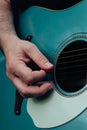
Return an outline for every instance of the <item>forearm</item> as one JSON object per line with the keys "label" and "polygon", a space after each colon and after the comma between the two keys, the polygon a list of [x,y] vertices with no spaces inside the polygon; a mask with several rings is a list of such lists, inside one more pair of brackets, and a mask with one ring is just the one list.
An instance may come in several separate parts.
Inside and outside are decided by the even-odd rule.
{"label": "forearm", "polygon": [[0,48],[2,48],[4,50],[6,48],[7,44],[11,44],[7,41],[9,41],[9,38],[13,37],[17,37],[16,33],[14,28],[13,21],[12,13],[10,5],[10,0],[0,0]]}

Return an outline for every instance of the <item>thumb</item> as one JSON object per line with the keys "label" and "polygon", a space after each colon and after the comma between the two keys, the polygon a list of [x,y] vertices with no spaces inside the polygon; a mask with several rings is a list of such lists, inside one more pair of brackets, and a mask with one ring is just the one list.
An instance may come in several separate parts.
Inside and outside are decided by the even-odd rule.
{"label": "thumb", "polygon": [[38,65],[41,69],[49,71],[49,70],[53,69],[53,64],[51,63],[50,62],[40,51],[34,44],[30,43],[29,47],[26,49],[28,49],[27,54],[33,61],[34,62]]}

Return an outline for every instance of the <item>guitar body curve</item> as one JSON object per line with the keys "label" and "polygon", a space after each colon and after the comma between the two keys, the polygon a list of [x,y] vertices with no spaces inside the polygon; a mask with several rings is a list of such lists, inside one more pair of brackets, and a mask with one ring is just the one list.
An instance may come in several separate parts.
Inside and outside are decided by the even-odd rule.
{"label": "guitar body curve", "polygon": [[[87,96],[86,87],[87,89],[87,83],[85,83],[85,78],[83,79],[79,76],[80,80],[77,78],[79,74],[74,70],[77,76],[75,81],[79,81],[81,80],[82,79],[82,86],[77,85],[79,84],[73,84],[79,87],[76,90],[75,87],[68,91],[68,90],[73,82],[71,79],[69,79],[71,83],[67,85],[65,81],[61,80],[65,83],[63,84],[62,85],[61,81],[57,80],[57,76],[61,76],[56,74],[60,71],[56,67],[60,68],[59,62],[59,58],[63,58],[61,56],[62,52],[65,52],[72,51],[71,48],[80,50],[85,47],[86,49],[87,43],[87,28],[86,24],[87,18],[86,14],[87,8],[87,2],[86,0],[71,8],[65,10],[57,11],[52,10],[44,8],[34,6],[21,13],[18,22],[18,34],[22,39],[26,39],[27,36],[30,35],[32,36],[32,40],[31,40],[47,57],[54,65],[54,72],[49,76],[48,74],[47,76],[47,80],[52,80],[51,76],[53,74],[54,90],[47,98],[45,97],[42,101],[38,99],[29,99],[27,103],[27,111],[26,108],[26,99],[22,107],[23,111],[20,117],[17,117],[13,112],[14,104],[15,92],[13,84],[12,84],[6,76],[5,65],[5,59],[2,53],[0,51],[0,73],[1,71],[0,86],[1,97],[0,99],[1,103],[0,114],[3,117],[0,123],[1,130],[8,129],[16,130],[15,129],[15,128],[20,130],[27,129],[25,130],[31,129],[33,130],[49,128],[53,130],[59,130],[57,129],[64,130],[70,129],[73,130],[82,129],[86,130],[87,128],[87,123],[86,119],[87,115],[87,109],[86,111],[87,104],[85,100],[86,100]],[[64,117],[58,117],[58,113],[63,113]],[[66,89],[64,89],[63,85],[68,86],[70,86]],[[55,108],[55,102],[59,104],[56,105],[57,110]],[[82,45],[80,49],[77,44]],[[55,111],[52,116],[52,110]],[[50,116],[50,120],[48,117],[48,120],[46,116]],[[68,71],[72,70],[67,68],[67,72]],[[80,73],[84,75],[82,76],[84,77],[85,73]],[[66,75],[65,76],[60,77],[64,79]],[[82,56],[85,53],[81,52]],[[64,68],[63,72],[67,73],[66,72]],[[29,114],[32,118],[32,121],[29,116]],[[76,48],[72,47],[76,45]],[[78,70],[83,69],[82,67]],[[69,53],[68,55],[72,56]],[[63,61],[63,62],[67,62],[68,60],[67,61]],[[67,66],[70,66],[72,63]],[[70,74],[69,76],[66,78],[69,78]],[[45,110],[47,110],[46,114]],[[41,114],[40,112],[42,112],[42,116]],[[39,121],[36,119],[40,119]],[[79,62],[82,63],[84,62]],[[49,109],[44,109],[47,108]]]}

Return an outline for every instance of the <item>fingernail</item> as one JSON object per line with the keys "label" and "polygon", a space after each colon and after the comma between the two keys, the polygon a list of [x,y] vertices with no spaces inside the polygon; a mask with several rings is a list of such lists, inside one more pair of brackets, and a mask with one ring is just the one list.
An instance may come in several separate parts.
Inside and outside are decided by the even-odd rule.
{"label": "fingernail", "polygon": [[51,62],[47,62],[46,61],[45,66],[49,67],[53,67],[53,64],[49,63]]}

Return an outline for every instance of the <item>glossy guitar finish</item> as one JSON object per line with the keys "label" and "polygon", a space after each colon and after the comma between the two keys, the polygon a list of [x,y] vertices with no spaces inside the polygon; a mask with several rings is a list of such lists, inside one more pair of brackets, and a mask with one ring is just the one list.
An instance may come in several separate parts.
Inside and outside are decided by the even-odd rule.
{"label": "glossy guitar finish", "polygon": [[[81,128],[85,130],[87,129],[87,109],[86,111],[87,104],[86,102],[87,94],[86,90],[87,86],[87,82],[85,82],[85,78],[80,77],[80,80],[76,79],[76,81],[80,81],[81,78],[83,83],[82,86],[77,85],[79,84],[74,84],[79,89],[74,89],[75,87],[68,91],[68,89],[64,89],[64,84],[63,84],[59,81],[57,76],[61,76],[62,75],[57,75],[58,71],[63,72],[59,70],[57,70],[57,64],[60,68],[59,62],[59,58],[63,58],[61,56],[62,52],[66,52],[71,51],[71,47],[73,51],[74,50],[84,48],[84,46],[86,50],[87,44],[87,25],[86,27],[87,21],[87,0],[85,0],[70,8],[64,10],[58,11],[56,11],[44,8],[38,7],[34,7],[34,6],[28,9],[21,14],[19,18],[18,29],[18,33],[22,39],[26,39],[27,35],[32,35],[32,42],[36,44],[41,51],[49,58],[49,60],[53,62],[55,67],[53,73],[47,75],[47,79],[45,80],[53,80],[55,87],[56,90],[49,95],[48,98],[43,98],[43,102],[40,102],[41,100],[37,99],[30,99],[27,104],[27,110],[31,110],[29,112],[30,116],[31,114],[32,120],[27,113],[26,108],[26,101],[24,101],[24,103],[22,107],[22,113],[18,118],[13,112],[15,91],[13,85],[8,79],[5,74],[5,61],[4,57],[1,52],[0,54],[1,58],[0,59],[0,71],[1,75],[0,82],[0,88],[1,96],[0,100],[1,102],[0,115],[2,115],[2,118],[0,122],[0,130],[10,129],[15,130],[15,129],[22,130],[29,130],[27,129],[37,130],[38,128],[34,126],[33,122],[31,121],[33,120],[36,126],[37,126],[43,129],[46,128],[55,127],[57,128],[50,128],[53,130],[66,130],[68,129],[73,130],[81,129]],[[44,120],[49,122],[44,123],[42,117],[43,113],[47,114],[52,116],[52,113],[49,113],[49,111],[45,113],[44,109],[42,109],[40,105],[37,105],[40,103],[45,108],[48,107],[47,111],[48,109],[52,108],[51,112],[54,110],[55,112],[55,102],[58,102],[57,106],[56,110],[57,109],[56,113],[54,113],[55,117],[51,117],[50,116],[51,120],[55,118],[56,119],[52,121],[52,126],[47,119],[48,118],[44,116]],[[65,113],[66,115],[63,121],[63,118],[58,120],[58,113],[64,114]],[[55,100],[50,98],[52,94],[56,95],[57,99]],[[42,115],[37,116],[36,112],[41,112],[41,108],[42,110]],[[70,88],[70,82],[68,85],[64,80],[65,86],[69,86]],[[78,76],[80,75],[74,70],[75,72],[76,77]],[[85,73],[79,73],[84,76],[86,72],[85,68]],[[73,84],[73,81],[70,78],[71,84]],[[53,102],[54,101],[54,106],[50,106]],[[73,46],[73,44],[77,46],[75,49]],[[81,48],[80,48],[76,44],[81,45]],[[65,50],[64,49],[68,47],[70,48]],[[81,52],[82,55],[86,52]],[[67,67],[67,70],[72,70]],[[42,119],[42,120],[37,120],[37,118]],[[87,54],[86,53],[85,58],[87,58]],[[66,106],[60,104],[64,104],[69,106]],[[65,68],[64,71],[67,75]],[[72,56],[69,53],[68,56]],[[62,99],[62,102],[60,102],[60,99]],[[28,109],[28,103],[30,107]],[[78,70],[83,69],[82,67]],[[32,116],[32,112],[34,113]],[[80,56],[83,58],[85,57]],[[64,108],[60,107],[63,106]],[[70,65],[72,64],[67,65],[70,66]],[[43,122],[43,124],[40,123]],[[79,62],[82,63],[84,62]],[[70,74],[68,77],[69,78]],[[62,77],[63,78],[66,76]],[[68,100],[68,105],[67,103]],[[47,102],[47,107],[46,105]],[[37,107],[40,106],[39,108]],[[35,118],[36,115],[36,120]]]}

